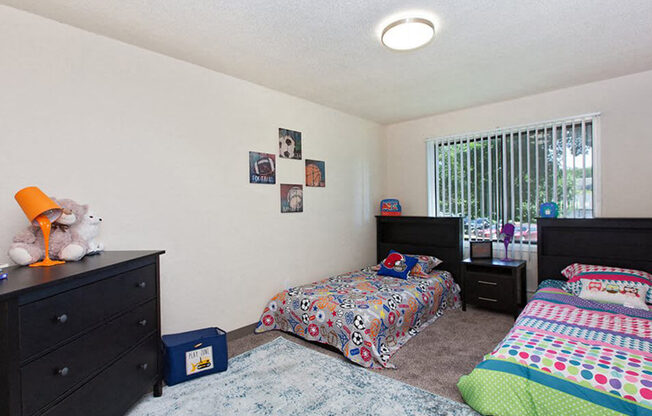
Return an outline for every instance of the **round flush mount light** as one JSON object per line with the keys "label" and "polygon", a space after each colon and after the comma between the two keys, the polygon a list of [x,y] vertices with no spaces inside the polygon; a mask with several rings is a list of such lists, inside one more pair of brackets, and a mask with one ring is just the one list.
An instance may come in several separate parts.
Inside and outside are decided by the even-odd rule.
{"label": "round flush mount light", "polygon": [[418,48],[425,45],[431,41],[434,36],[435,29],[433,24],[429,19],[415,17],[405,18],[393,22],[385,27],[382,32],[381,39],[382,43],[387,47],[394,50],[404,51]]}

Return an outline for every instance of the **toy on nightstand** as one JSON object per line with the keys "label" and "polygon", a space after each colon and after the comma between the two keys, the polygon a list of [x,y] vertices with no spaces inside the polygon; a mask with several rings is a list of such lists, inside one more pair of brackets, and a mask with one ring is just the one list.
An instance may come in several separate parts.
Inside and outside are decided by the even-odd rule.
{"label": "toy on nightstand", "polygon": [[8,264],[0,264],[0,281],[6,279],[7,279],[8,275],[3,269],[4,269],[8,267]]}
{"label": "toy on nightstand", "polygon": [[380,207],[380,211],[382,216],[401,216],[401,205],[397,199],[385,199],[381,201]]}
{"label": "toy on nightstand", "polygon": [[502,237],[505,248],[505,255],[502,261],[510,261],[508,254],[508,249],[509,245],[513,240],[515,232],[515,226],[508,222],[503,225],[500,231],[500,237]]}

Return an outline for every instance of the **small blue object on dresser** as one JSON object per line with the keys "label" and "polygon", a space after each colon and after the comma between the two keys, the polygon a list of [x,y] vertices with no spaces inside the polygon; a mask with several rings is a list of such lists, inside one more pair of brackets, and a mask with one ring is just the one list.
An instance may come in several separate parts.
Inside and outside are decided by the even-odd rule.
{"label": "small blue object on dresser", "polygon": [[557,203],[553,202],[547,202],[540,205],[540,217],[545,218],[557,218],[559,214],[559,208]]}
{"label": "small blue object on dresser", "polygon": [[166,384],[170,386],[199,377],[227,370],[228,360],[226,333],[218,328],[213,327],[193,331],[162,336],[165,352],[165,360],[164,377]]}
{"label": "small blue object on dresser", "polygon": [[380,206],[380,211],[382,216],[400,216],[401,214],[402,208],[398,200],[399,199],[382,199]]}
{"label": "small blue object on dresser", "polygon": [[6,279],[7,279],[8,275],[3,269],[4,269],[8,267],[8,264],[0,264],[0,281]]}

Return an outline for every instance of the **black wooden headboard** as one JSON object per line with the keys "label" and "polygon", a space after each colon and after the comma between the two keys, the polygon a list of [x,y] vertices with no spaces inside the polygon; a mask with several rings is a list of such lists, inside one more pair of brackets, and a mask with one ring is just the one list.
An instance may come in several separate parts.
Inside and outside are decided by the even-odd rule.
{"label": "black wooden headboard", "polygon": [[377,216],[377,259],[379,263],[385,258],[391,249],[407,254],[417,254],[435,256],[444,262],[437,268],[449,271],[458,283],[461,279],[461,263],[463,252],[462,218],[456,217],[419,217],[401,216],[397,217]]}
{"label": "black wooden headboard", "polygon": [[565,280],[560,273],[569,264],[576,263],[593,264],[629,268],[652,272],[652,218],[607,218],[585,219],[545,219],[541,218],[537,220],[538,240],[538,282],[548,279]]}

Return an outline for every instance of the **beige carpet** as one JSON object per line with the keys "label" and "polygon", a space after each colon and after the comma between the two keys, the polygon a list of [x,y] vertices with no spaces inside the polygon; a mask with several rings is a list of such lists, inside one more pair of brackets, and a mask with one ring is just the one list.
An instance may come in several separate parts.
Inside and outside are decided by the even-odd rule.
{"label": "beige carpet", "polygon": [[[455,384],[459,377],[470,372],[486,353],[490,352],[503,338],[512,326],[514,321],[512,316],[474,308],[470,305],[465,313],[460,310],[449,311],[401,348],[392,358],[391,362],[396,365],[397,369],[370,370],[454,400],[463,401]],[[229,342],[228,346],[230,358],[270,341],[280,336],[304,346],[347,361],[341,354],[320,345],[307,342],[297,337],[277,331],[271,331],[261,334],[251,334]]]}

